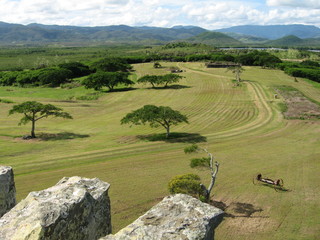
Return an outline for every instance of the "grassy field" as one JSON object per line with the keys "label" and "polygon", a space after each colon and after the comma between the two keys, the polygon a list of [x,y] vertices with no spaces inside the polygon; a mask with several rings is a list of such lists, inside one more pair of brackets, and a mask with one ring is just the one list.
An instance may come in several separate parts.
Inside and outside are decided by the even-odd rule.
{"label": "grassy field", "polygon": [[[170,66],[177,65],[186,72],[181,73],[185,78],[177,85],[168,89],[152,89],[145,85],[134,85],[135,89],[102,94],[98,100],[90,101],[70,101],[71,97],[88,95],[94,91],[79,88],[69,90],[61,89],[0,87],[0,98],[10,100],[18,103],[31,99],[56,105],[73,115],[74,120],[54,119],[44,119],[38,122],[36,130],[40,138],[28,141],[21,140],[21,136],[29,133],[30,126],[16,126],[21,116],[17,115],[8,116],[8,112],[14,103],[0,103],[0,164],[14,166],[18,200],[24,198],[28,192],[43,189],[53,185],[65,176],[97,177],[111,184],[110,193],[112,204],[112,219],[114,232],[127,225],[168,194],[167,183],[173,176],[192,172],[200,175],[205,183],[209,180],[207,172],[194,170],[189,167],[189,157],[183,153],[183,148],[193,141],[212,152],[221,165],[212,199],[216,205],[224,209],[227,215],[216,231],[216,239],[309,239],[319,239],[320,231],[320,184],[318,174],[320,170],[320,120],[285,120],[280,112],[279,103],[284,100],[274,98],[275,86],[284,85],[293,86],[309,98],[320,102],[320,88],[301,79],[297,82],[292,78],[277,70],[271,70],[254,67],[246,67],[242,75],[244,82],[239,88],[232,84],[233,74],[223,69],[206,69],[203,63],[161,63],[164,68],[155,70],[150,63],[134,65],[136,77],[148,74],[165,74]],[[184,124],[172,128],[173,132],[180,133],[187,137],[168,141],[147,141],[146,137],[164,132],[164,129],[152,129],[147,126],[134,126],[120,125],[120,119],[127,113],[146,104],[169,106],[188,116],[190,124]],[[253,185],[252,179],[258,172],[273,179],[282,178],[288,191],[277,192],[273,189],[266,186]]]}

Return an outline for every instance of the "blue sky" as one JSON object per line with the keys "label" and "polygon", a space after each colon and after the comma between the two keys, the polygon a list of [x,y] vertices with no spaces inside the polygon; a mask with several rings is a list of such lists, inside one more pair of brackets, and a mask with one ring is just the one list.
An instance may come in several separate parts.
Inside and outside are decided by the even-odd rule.
{"label": "blue sky", "polygon": [[97,26],[116,25],[123,24],[131,26],[146,26],[169,27],[177,25],[194,25],[209,29],[216,29],[240,25],[248,25],[301,24],[315,25],[320,28],[320,0],[220,0],[106,0],[0,0],[0,21],[23,24],[36,23],[65,25],[88,26]]}

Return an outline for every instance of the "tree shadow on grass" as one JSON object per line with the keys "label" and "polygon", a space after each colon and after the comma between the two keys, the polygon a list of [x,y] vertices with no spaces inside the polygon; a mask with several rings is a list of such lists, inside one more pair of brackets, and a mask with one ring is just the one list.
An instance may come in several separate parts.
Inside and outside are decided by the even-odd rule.
{"label": "tree shadow on grass", "polygon": [[191,88],[191,86],[189,86],[176,84],[174,85],[170,85],[166,87],[149,87],[148,89],[164,90],[173,89],[182,89]]}
{"label": "tree shadow on grass", "polygon": [[210,204],[224,211],[225,212],[224,216],[226,217],[235,218],[241,217],[248,218],[270,218],[267,216],[251,216],[257,213],[261,212],[264,210],[262,208],[258,208],[253,205],[249,203],[233,202],[229,205],[226,205],[224,202],[211,200]]}
{"label": "tree shadow on grass", "polygon": [[119,88],[111,90],[101,90],[101,92],[106,93],[121,92],[132,91],[137,89],[138,88],[128,87],[126,88]]}
{"label": "tree shadow on grass", "polygon": [[195,143],[206,142],[207,140],[207,138],[197,133],[180,133],[172,132],[168,138],[166,138],[166,133],[158,134],[142,135],[138,135],[137,138],[141,140],[152,141],[162,141],[170,143]]}
{"label": "tree shadow on grass", "polygon": [[48,133],[42,133],[38,134],[37,138],[38,138],[44,141],[50,141],[65,140],[69,140],[79,138],[86,138],[91,136],[87,134],[79,134],[68,132],[63,132],[61,133],[54,134]]}

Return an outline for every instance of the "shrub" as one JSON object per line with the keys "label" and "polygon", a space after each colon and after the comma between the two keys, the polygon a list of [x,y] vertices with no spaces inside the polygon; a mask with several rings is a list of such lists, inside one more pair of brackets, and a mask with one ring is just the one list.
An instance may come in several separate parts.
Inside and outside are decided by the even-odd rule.
{"label": "shrub", "polygon": [[193,168],[198,167],[202,167],[209,168],[210,166],[210,158],[208,157],[205,157],[201,158],[195,158],[191,159],[190,163],[190,167]]}
{"label": "shrub", "polygon": [[201,189],[200,184],[201,184],[199,175],[194,174],[183,174],[185,175],[180,175],[176,176],[169,181],[168,187],[169,191],[171,194],[178,193],[188,194],[193,196],[197,196],[201,193]]}
{"label": "shrub", "polygon": [[0,77],[0,85],[5,86],[11,86],[15,84],[17,78],[20,73],[21,72],[4,72],[6,73],[2,73]]}

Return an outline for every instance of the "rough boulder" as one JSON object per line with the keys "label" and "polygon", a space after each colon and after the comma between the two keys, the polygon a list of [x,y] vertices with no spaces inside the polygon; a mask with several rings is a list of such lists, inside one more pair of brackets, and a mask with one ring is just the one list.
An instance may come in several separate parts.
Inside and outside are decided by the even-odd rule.
{"label": "rough boulder", "polygon": [[0,240],[18,240],[26,239],[30,240],[37,239],[62,239],[66,240],[71,239],[73,240],[90,239],[94,240],[111,233],[110,201],[108,194],[109,184],[97,179],[90,179],[78,177],[64,178],[58,182],[55,186],[39,192],[32,192],[9,212],[0,219]]}
{"label": "rough boulder", "polygon": [[223,211],[200,201],[188,195],[180,194],[167,197],[134,222],[118,232],[116,235],[110,235],[100,239],[101,240],[128,240],[132,239],[141,240],[195,240],[197,239],[212,240],[214,235],[214,230],[221,221],[223,217]]}
{"label": "rough boulder", "polygon": [[16,199],[15,195],[16,193],[14,180],[14,176],[12,168],[7,166],[0,166],[0,217],[1,217],[16,205]]}

